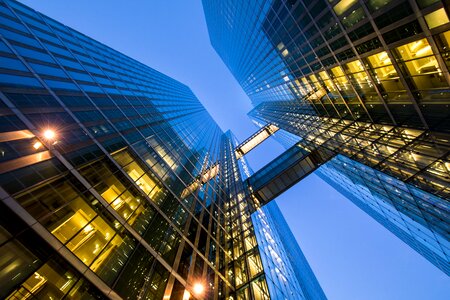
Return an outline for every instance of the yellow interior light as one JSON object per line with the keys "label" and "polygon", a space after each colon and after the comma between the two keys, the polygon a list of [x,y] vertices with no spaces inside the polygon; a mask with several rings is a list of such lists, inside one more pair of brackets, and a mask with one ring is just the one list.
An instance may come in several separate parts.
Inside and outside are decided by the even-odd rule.
{"label": "yellow interior light", "polygon": [[33,144],[33,149],[34,147],[37,151],[41,146],[42,148],[42,143],[38,141]]}

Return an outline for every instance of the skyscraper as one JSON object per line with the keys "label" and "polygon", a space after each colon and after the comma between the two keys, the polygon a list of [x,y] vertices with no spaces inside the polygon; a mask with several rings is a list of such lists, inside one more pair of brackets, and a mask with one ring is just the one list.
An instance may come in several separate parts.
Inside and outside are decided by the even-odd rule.
{"label": "skyscraper", "polygon": [[[252,101],[255,108],[248,114],[262,127],[269,125],[279,128],[275,135],[290,149],[266,167],[284,176],[267,180],[269,172],[259,171],[249,181],[254,190],[262,181],[266,185],[254,193],[259,203],[265,203],[317,168],[320,176],[439,268],[449,274],[449,208],[448,200],[450,183],[449,140],[449,93],[450,89],[449,62],[450,25],[448,16],[449,10],[443,1],[408,0],[404,1],[319,0],[315,1],[291,0],[253,0],[249,1],[227,0],[203,0],[211,43]],[[303,161],[303,171],[297,171],[299,163]]]}
{"label": "skyscraper", "polygon": [[[13,0],[0,0],[0,267],[0,297],[10,299],[268,299],[326,299],[319,285],[275,204],[257,211],[245,177],[253,176],[243,156],[254,147],[252,138],[240,145],[230,132],[223,133],[188,87],[72,29]],[[268,126],[256,135],[268,137],[277,128]]]}

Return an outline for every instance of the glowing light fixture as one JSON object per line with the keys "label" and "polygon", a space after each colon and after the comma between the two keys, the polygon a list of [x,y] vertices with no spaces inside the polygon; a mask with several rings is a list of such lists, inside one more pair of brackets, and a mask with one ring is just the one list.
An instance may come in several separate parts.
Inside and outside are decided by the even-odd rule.
{"label": "glowing light fixture", "polygon": [[42,145],[42,143],[38,141],[33,144],[33,149],[34,147],[37,151]]}
{"label": "glowing light fixture", "polygon": [[43,134],[44,138],[48,140],[52,140],[56,137],[56,133],[55,131],[51,129],[48,129],[43,132]]}
{"label": "glowing light fixture", "polygon": [[204,291],[204,285],[200,283],[195,283],[197,284],[194,284],[193,288],[193,292],[197,295],[201,295]]}
{"label": "glowing light fixture", "polygon": [[190,295],[189,291],[185,290],[183,296],[182,300],[189,300],[190,299]]}
{"label": "glowing light fixture", "polygon": [[427,52],[431,52],[431,46],[429,45],[426,46],[416,51],[416,56],[418,57],[423,56],[427,54]]}

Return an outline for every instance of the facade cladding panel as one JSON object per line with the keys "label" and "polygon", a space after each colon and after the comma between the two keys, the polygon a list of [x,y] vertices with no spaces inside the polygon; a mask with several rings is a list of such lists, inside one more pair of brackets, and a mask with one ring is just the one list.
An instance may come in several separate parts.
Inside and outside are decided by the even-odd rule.
{"label": "facade cladding panel", "polygon": [[[229,0],[203,0],[211,43],[252,101],[255,108],[249,114],[260,128],[269,123],[281,128],[274,136],[288,148],[296,144],[311,153],[332,151],[336,156],[318,170],[318,174],[357,205],[446,273],[450,274],[449,266],[450,248],[449,240],[450,148],[450,121],[449,99],[450,95],[449,56],[450,34],[449,11],[445,1],[431,0],[366,0],[320,0],[314,1],[292,0],[253,0],[249,1]],[[288,188],[278,184],[278,189]]]}
{"label": "facade cladding panel", "polygon": [[[261,227],[254,227],[251,215],[253,211],[244,190],[243,176],[250,176],[249,166],[237,158],[235,148],[238,144],[231,132],[223,133],[188,87],[17,2],[0,0],[0,11],[0,298],[21,299],[271,299],[273,283],[268,284],[267,278],[273,278],[265,268],[274,264],[268,256],[261,258],[260,248],[267,240],[261,233]],[[309,299],[314,293],[323,294],[305,260],[302,265],[306,273],[297,273],[296,266],[291,266],[277,274],[295,282],[288,290],[302,299]],[[282,244],[275,250],[281,258],[286,256],[291,246],[300,251],[297,245]],[[274,236],[281,238],[284,229],[269,228]],[[265,217],[282,219],[279,213],[274,218],[268,210]],[[301,285],[304,280],[314,283]]]}

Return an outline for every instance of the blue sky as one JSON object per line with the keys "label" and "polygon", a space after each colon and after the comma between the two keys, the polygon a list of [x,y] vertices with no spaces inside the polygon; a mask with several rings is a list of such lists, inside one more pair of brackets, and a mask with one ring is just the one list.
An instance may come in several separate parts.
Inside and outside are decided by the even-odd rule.
{"label": "blue sky", "polygon": [[[313,174],[279,197],[277,201],[313,270],[329,299],[447,299],[450,294],[450,282],[447,276],[402,242],[346,199]],[[84,0],[72,1],[50,0],[27,0],[22,2],[94,38],[188,85],[224,130],[231,129],[239,139],[243,140],[254,132],[255,128],[245,114],[251,109],[250,101],[210,45],[200,0],[139,0],[129,1],[107,0]],[[249,161],[255,171],[282,152],[282,147],[270,139],[249,155]]]}

